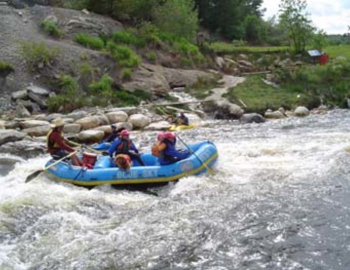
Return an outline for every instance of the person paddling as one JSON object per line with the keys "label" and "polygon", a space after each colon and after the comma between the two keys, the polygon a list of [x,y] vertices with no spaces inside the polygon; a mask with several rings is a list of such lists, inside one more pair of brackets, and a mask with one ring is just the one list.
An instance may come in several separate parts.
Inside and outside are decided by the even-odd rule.
{"label": "person paddling", "polygon": [[185,115],[182,111],[179,116],[171,123],[173,123],[177,125],[189,125],[189,120],[187,116],[185,116]]}
{"label": "person paddling", "polygon": [[116,126],[117,125],[112,124],[111,127],[111,133],[101,142],[112,142],[118,137],[119,137],[121,131],[125,130],[125,127],[121,127],[117,129]]}
{"label": "person paddling", "polygon": [[110,147],[108,152],[111,158],[113,159],[113,154],[115,153],[116,157],[118,154],[127,154],[130,158],[135,159],[139,162],[140,165],[145,166],[144,162],[141,158],[138,150],[132,141],[129,137],[130,133],[129,131],[125,129],[120,133],[120,137],[115,139]]}
{"label": "person paddling", "polygon": [[[53,121],[53,128],[48,132],[47,137],[47,149],[51,156],[55,159],[60,159],[64,157],[69,155],[70,153],[75,151],[76,150],[68,145],[67,145],[66,141],[63,136],[64,121],[62,119],[58,118]],[[71,158],[73,165],[79,166],[83,166],[83,162],[75,155],[73,155],[69,158]]]}
{"label": "person paddling", "polygon": [[158,157],[160,165],[168,165],[186,158],[190,155],[190,152],[186,150],[176,150],[175,145],[176,147],[176,136],[174,133],[170,132],[165,132],[161,135],[158,134],[158,142],[153,145],[152,150],[152,154]]}

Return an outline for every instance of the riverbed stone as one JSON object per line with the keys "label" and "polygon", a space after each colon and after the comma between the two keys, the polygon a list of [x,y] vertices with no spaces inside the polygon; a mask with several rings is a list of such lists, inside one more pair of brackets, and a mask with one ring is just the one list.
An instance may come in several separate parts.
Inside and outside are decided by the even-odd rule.
{"label": "riverbed stone", "polygon": [[11,130],[5,129],[7,130],[0,130],[0,145],[10,142],[20,141],[26,137],[26,133],[20,132],[15,130]]}
{"label": "riverbed stone", "polygon": [[133,125],[134,129],[141,129],[149,125],[150,121],[149,117],[146,116],[142,114],[135,114],[130,116],[128,122],[129,122]]}
{"label": "riverbed stone", "polygon": [[22,129],[26,129],[35,127],[40,126],[50,126],[49,122],[40,120],[25,120],[27,121],[20,122],[20,126]]}
{"label": "riverbed stone", "polygon": [[128,120],[128,114],[126,112],[122,111],[116,111],[114,112],[109,112],[105,115],[108,117],[110,123],[115,123],[124,122]]}
{"label": "riverbed stone", "polygon": [[47,125],[31,127],[32,128],[26,128],[21,131],[32,137],[38,137],[47,135],[51,128],[51,125],[47,124]]}
{"label": "riverbed stone", "polygon": [[95,116],[90,116],[83,118],[76,121],[75,123],[81,125],[82,130],[86,130],[94,128],[99,126],[100,122],[99,118]]}
{"label": "riverbed stone", "polygon": [[81,125],[77,123],[67,123],[69,124],[65,124],[63,131],[65,133],[79,133],[81,130]]}
{"label": "riverbed stone", "polygon": [[304,117],[309,115],[310,113],[310,111],[308,110],[309,109],[303,106],[300,106],[296,108],[294,112],[294,115],[300,117]]}
{"label": "riverbed stone", "polygon": [[86,143],[94,143],[98,142],[102,140],[105,134],[104,135],[104,131],[100,130],[84,130],[79,133],[78,136],[79,141]]}

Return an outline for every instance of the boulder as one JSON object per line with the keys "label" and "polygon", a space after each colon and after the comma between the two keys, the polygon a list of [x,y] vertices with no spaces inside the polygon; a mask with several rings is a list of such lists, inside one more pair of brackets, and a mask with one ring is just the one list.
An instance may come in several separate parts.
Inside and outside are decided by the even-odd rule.
{"label": "boulder", "polygon": [[300,117],[304,117],[309,115],[310,114],[310,110],[309,112],[308,108],[301,106],[297,107],[294,111],[294,115]]}
{"label": "boulder", "polygon": [[116,123],[123,122],[127,121],[128,117],[128,114],[122,111],[115,111],[113,112],[108,112],[106,115],[109,120],[109,123]]}
{"label": "boulder", "polygon": [[171,124],[170,125],[168,121],[162,121],[158,122],[152,123],[145,127],[144,130],[149,131],[166,130],[168,130],[170,128]]}
{"label": "boulder", "polygon": [[67,123],[69,124],[65,124],[63,131],[65,133],[79,133],[81,130],[81,125],[76,123]]}
{"label": "boulder", "polygon": [[25,138],[26,134],[25,133],[14,130],[0,130],[0,145],[2,145],[6,143],[11,142],[19,141]]}
{"label": "boulder", "polygon": [[20,122],[20,125],[21,129],[34,128],[32,127],[43,126],[50,126],[49,122],[45,121],[37,120],[25,120],[27,121]]}
{"label": "boulder", "polygon": [[80,119],[85,118],[88,114],[87,112],[83,111],[77,111],[75,112],[69,113],[67,116],[67,118],[72,118],[76,121]]}
{"label": "boulder", "polygon": [[280,119],[285,118],[285,115],[279,111],[267,111],[266,113],[265,111],[264,117],[268,119]]}
{"label": "boulder", "polygon": [[78,139],[82,142],[87,143],[94,143],[98,142],[102,140],[104,136],[104,131],[100,130],[83,130],[85,131],[81,131],[78,135]]}
{"label": "boulder", "polygon": [[262,123],[266,121],[265,119],[262,115],[255,113],[251,113],[249,114],[245,114],[240,118],[240,122],[243,123]]}
{"label": "boulder", "polygon": [[86,130],[94,128],[99,126],[100,122],[99,118],[95,116],[89,116],[91,117],[86,117],[78,120],[74,123],[79,124],[80,124],[82,129],[82,130]]}
{"label": "boulder", "polygon": [[142,114],[135,114],[130,116],[128,121],[132,124],[134,129],[141,129],[149,125],[150,121],[149,117],[146,116]]}
{"label": "boulder", "polygon": [[36,137],[45,136],[47,135],[51,128],[51,125],[47,124],[49,125],[39,126],[37,126],[29,128],[24,129],[21,131],[32,137]]}

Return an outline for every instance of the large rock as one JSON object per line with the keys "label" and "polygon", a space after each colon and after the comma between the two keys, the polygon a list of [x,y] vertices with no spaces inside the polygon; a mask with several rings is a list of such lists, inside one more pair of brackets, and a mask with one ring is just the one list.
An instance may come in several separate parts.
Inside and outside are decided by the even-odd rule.
{"label": "large rock", "polygon": [[264,113],[264,117],[268,119],[281,119],[287,117],[280,111],[269,111],[268,109],[268,111]]}
{"label": "large rock", "polygon": [[20,123],[20,127],[23,129],[34,128],[32,127],[43,126],[50,126],[49,122],[45,121],[37,120],[28,120],[24,121]]}
{"label": "large rock", "polygon": [[88,114],[87,112],[83,111],[77,111],[75,112],[69,113],[67,116],[67,118],[71,118],[75,120],[75,121],[86,117]]}
{"label": "large rock", "polygon": [[81,125],[76,123],[67,123],[69,124],[65,124],[63,131],[65,133],[79,133],[81,130]]}
{"label": "large rock", "polygon": [[122,111],[115,111],[113,112],[108,112],[106,115],[109,120],[109,123],[116,123],[123,122],[127,121],[128,117],[128,114]]}
{"label": "large rock", "polygon": [[309,115],[310,114],[310,110],[309,112],[308,108],[301,106],[300,106],[296,108],[294,112],[294,114],[295,116],[304,117]]}
{"label": "large rock", "polygon": [[149,131],[166,130],[168,130],[170,128],[171,124],[170,125],[168,121],[162,121],[158,122],[152,123],[145,127],[144,130]]}
{"label": "large rock", "polygon": [[80,119],[75,122],[76,124],[80,124],[83,131],[84,130],[91,129],[99,126],[100,122],[99,118],[95,116],[90,116],[92,117],[87,117]]}
{"label": "large rock", "polygon": [[243,123],[262,123],[266,121],[264,117],[262,115],[255,113],[251,113],[249,114],[245,114],[240,118],[240,122]]}
{"label": "large rock", "polygon": [[23,129],[22,132],[23,132],[32,137],[36,137],[45,136],[47,135],[51,128],[51,125],[46,125],[42,126],[38,126],[30,128]]}
{"label": "large rock", "polygon": [[88,143],[94,143],[98,142],[102,140],[104,136],[104,131],[100,130],[84,130],[86,131],[82,131],[78,134],[78,138],[81,142]]}
{"label": "large rock", "polygon": [[149,117],[146,116],[142,114],[133,114],[135,115],[131,115],[128,121],[132,124],[134,129],[141,129],[149,125],[150,121]]}
{"label": "large rock", "polygon": [[20,140],[24,139],[26,135],[25,133],[14,130],[0,130],[0,145],[10,142],[20,141]]}

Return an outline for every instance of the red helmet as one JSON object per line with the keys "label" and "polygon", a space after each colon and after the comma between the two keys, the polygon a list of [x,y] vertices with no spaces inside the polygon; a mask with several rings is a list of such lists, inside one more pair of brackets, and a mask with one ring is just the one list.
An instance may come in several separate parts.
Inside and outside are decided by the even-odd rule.
{"label": "red helmet", "polygon": [[164,134],[165,133],[161,132],[157,134],[157,140],[162,140],[164,138]]}
{"label": "red helmet", "polygon": [[130,134],[131,133],[127,130],[125,129],[121,131],[120,136],[129,136]]}
{"label": "red helmet", "polygon": [[175,139],[176,137],[176,135],[174,133],[170,132],[166,132],[163,134],[163,138],[168,139]]}

